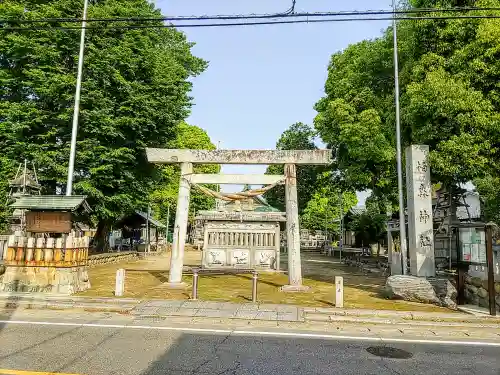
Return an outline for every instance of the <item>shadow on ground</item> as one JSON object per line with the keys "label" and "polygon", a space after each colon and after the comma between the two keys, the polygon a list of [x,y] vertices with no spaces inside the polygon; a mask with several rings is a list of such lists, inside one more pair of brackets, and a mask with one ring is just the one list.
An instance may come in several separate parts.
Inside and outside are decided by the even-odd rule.
{"label": "shadow on ground", "polygon": [[[497,374],[497,358],[495,348],[459,348],[451,346],[435,345],[391,344],[374,343],[351,340],[338,341],[334,340],[275,337],[267,337],[200,334],[183,334],[173,341],[166,352],[149,366],[141,375],[188,374],[232,375],[247,374],[326,374],[395,374],[406,375],[422,373],[431,374],[448,374],[454,368],[453,373],[473,374],[478,375]],[[475,355],[481,355],[482,361],[475,361]]]}

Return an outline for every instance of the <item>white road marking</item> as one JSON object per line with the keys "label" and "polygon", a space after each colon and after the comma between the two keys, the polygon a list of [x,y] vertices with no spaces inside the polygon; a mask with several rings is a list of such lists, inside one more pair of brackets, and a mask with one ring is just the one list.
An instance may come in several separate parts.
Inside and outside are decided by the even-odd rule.
{"label": "white road marking", "polygon": [[349,340],[376,342],[386,342],[399,343],[422,344],[449,345],[472,346],[500,347],[500,342],[464,341],[438,340],[393,338],[385,337],[349,336],[310,333],[290,332],[258,331],[202,328],[176,327],[160,326],[138,325],[108,324],[86,323],[50,322],[42,321],[0,320],[0,324],[29,325],[63,326],[72,327],[107,328],[125,329],[148,330],[175,331],[182,332],[227,334],[243,336],[259,336],[282,337],[288,337],[310,339]]}

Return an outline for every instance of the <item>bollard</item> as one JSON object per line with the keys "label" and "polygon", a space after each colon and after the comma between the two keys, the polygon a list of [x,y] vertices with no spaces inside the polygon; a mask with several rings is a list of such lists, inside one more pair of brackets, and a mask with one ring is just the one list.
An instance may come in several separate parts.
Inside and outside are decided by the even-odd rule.
{"label": "bollard", "polygon": [[115,296],[123,296],[125,287],[125,270],[123,269],[118,269],[116,273],[115,292]]}
{"label": "bollard", "polygon": [[255,303],[257,302],[257,286],[258,274],[255,270],[252,274],[252,302]]}
{"label": "bollard", "polygon": [[344,300],[343,281],[343,277],[339,276],[335,276],[335,307],[339,308],[343,308],[344,304]]}
{"label": "bollard", "polygon": [[193,269],[193,276],[192,295],[192,300],[197,300],[198,288],[198,277],[199,279],[198,269]]}

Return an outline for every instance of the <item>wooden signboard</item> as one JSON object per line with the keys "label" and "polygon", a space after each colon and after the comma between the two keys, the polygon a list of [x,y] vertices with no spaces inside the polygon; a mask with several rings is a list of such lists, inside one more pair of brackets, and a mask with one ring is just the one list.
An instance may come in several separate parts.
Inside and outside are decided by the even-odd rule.
{"label": "wooden signboard", "polygon": [[39,233],[43,232],[54,233],[69,233],[72,227],[71,212],[26,212],[26,232]]}

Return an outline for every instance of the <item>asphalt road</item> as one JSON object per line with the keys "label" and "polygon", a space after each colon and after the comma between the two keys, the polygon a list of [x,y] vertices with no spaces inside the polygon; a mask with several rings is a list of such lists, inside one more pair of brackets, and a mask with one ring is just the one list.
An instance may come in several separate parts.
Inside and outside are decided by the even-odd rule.
{"label": "asphalt road", "polygon": [[233,374],[308,374],[378,374],[439,374],[500,375],[500,346],[411,343],[399,342],[395,344],[358,339],[344,339],[306,338],[304,333],[283,337],[261,334],[236,334],[224,332],[211,332],[209,327],[205,332],[194,331],[189,325],[165,329],[154,325],[126,328],[117,324],[113,327],[103,325],[115,323],[111,320],[83,326],[67,322],[64,326],[39,322],[34,324],[28,321],[4,323],[0,326],[0,374],[22,375],[55,373],[97,375],[123,375],[208,374],[212,375]]}

